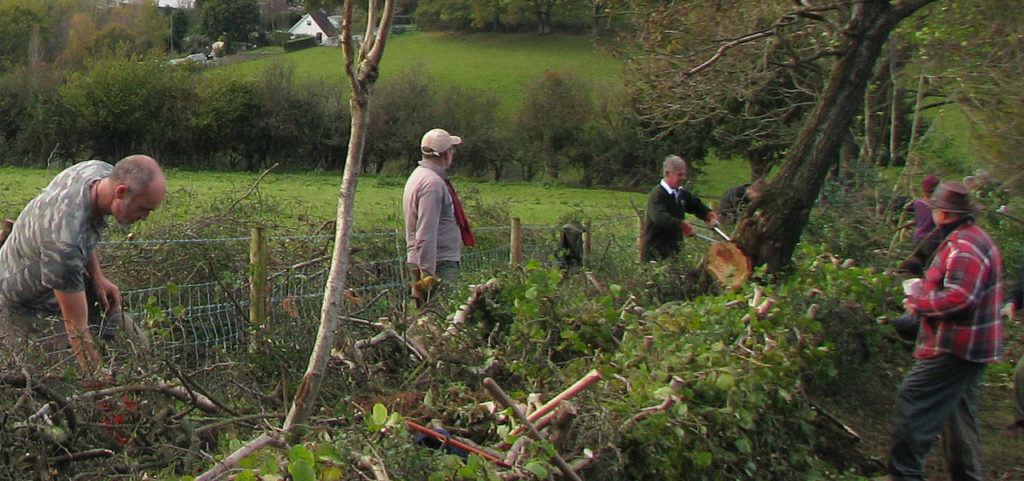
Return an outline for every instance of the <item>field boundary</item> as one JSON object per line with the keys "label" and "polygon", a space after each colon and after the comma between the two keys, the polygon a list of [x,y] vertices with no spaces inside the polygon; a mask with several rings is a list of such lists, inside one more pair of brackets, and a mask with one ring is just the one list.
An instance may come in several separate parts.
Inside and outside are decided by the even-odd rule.
{"label": "field boundary", "polygon": [[[234,258],[223,271],[212,273],[213,280],[190,283],[171,280],[161,285],[135,285],[121,281],[124,312],[136,319],[146,319],[148,331],[155,333],[153,347],[158,356],[168,356],[186,365],[201,366],[222,361],[234,351],[246,348],[254,334],[264,329],[267,323],[292,323],[298,329],[316,329],[330,267],[334,234],[265,236],[268,253],[273,258],[268,269],[258,270],[250,261],[253,236],[235,236],[216,238],[106,241],[99,244],[104,257],[125,258],[159,252],[163,258],[194,255],[204,249],[210,256]],[[399,313],[408,302],[408,279],[404,249],[404,231],[353,233],[353,243],[364,242],[377,246],[366,250],[372,253],[353,252],[341,316],[373,320]],[[511,264],[523,265],[532,262],[550,266],[558,265],[559,236],[567,225],[520,225],[518,236],[512,236],[516,222],[509,226],[491,226],[475,228],[479,247],[463,249],[462,281],[470,284],[484,282],[498,270]],[[614,256],[621,258],[623,251],[636,251],[635,215],[588,223],[585,239],[583,265],[588,268]],[[253,294],[252,272],[265,272],[265,295]],[[255,298],[266,306],[264,319],[254,321],[250,309]],[[289,257],[296,245],[316,247],[314,257],[307,253],[304,258]],[[184,267],[184,261],[165,260],[150,262],[161,267]],[[520,238],[519,246],[512,246],[512,238]]]}

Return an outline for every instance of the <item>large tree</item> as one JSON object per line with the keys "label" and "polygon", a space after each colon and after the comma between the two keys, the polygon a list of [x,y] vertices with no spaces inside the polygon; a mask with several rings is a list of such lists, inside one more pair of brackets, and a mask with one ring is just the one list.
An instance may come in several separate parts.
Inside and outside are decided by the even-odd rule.
{"label": "large tree", "polygon": [[[797,3],[771,2],[710,1],[658,3],[653,10],[684,11],[701,14],[687,17],[652,14],[644,17],[662,27],[641,31],[669,49],[699,53],[704,60],[691,63],[687,69],[673,68],[672,55],[665,56],[662,71],[672,92],[685,92],[684,100],[662,97],[657,89],[640,90],[640,102],[650,107],[659,101],[673,110],[664,116],[682,122],[716,119],[728,103],[690,105],[686,100],[701,96],[725,97],[716,88],[729,88],[728,79],[743,77],[745,88],[738,100],[759,107],[779,101],[764,122],[776,122],[790,112],[796,117],[795,140],[787,145],[780,169],[767,188],[766,194],[747,211],[749,216],[740,222],[735,239],[756,265],[765,265],[774,272],[788,265],[829,171],[838,161],[841,148],[850,135],[850,127],[863,108],[865,89],[890,33],[904,19],[935,0],[861,0],[853,2],[803,1]],[[703,43],[672,43],[673,37],[682,30],[690,33],[691,38],[706,37]],[[716,80],[711,83],[699,80],[705,74]],[[735,27],[731,34],[722,30],[723,26]],[[756,99],[763,92],[767,97],[753,102],[745,99]],[[748,119],[758,119],[758,109]],[[795,110],[807,105],[806,113]],[[786,75],[776,68],[786,68]]]}
{"label": "large tree", "polygon": [[226,36],[228,41],[243,42],[248,40],[249,34],[258,30],[260,23],[260,10],[255,0],[197,0],[197,6],[200,10],[199,29],[211,39],[217,39],[222,35]]}
{"label": "large tree", "polygon": [[585,125],[590,119],[593,108],[589,86],[575,74],[555,72],[548,70],[543,75],[528,82],[525,88],[526,95],[515,124],[516,131],[521,141],[520,156],[525,176],[528,180],[533,177],[535,168],[543,168],[550,177],[557,179],[560,171],[566,169],[574,156],[574,151],[580,149]]}
{"label": "large tree", "polygon": [[831,23],[815,21],[821,14],[811,11],[793,15],[790,2],[771,0],[755,3],[730,1],[722,2],[701,1],[637,4],[641,14],[634,17],[637,28],[633,35],[635,50],[629,61],[630,75],[638,101],[638,111],[644,120],[660,131],[658,136],[675,129],[709,131],[713,134],[702,139],[705,148],[746,157],[754,178],[765,176],[778,162],[820,94],[836,54],[831,50],[832,40],[838,33]]}
{"label": "large tree", "polygon": [[735,237],[740,246],[752,259],[755,265],[766,265],[769,271],[776,271],[788,265],[829,171],[838,160],[841,146],[849,134],[849,128],[861,109],[867,84],[884,45],[893,29],[904,19],[934,0],[905,0],[893,2],[881,0],[865,0],[853,4],[842,29],[843,35],[837,45],[838,60],[833,67],[824,90],[788,153],[778,174],[770,183],[765,193],[752,207],[756,213],[742,222]]}

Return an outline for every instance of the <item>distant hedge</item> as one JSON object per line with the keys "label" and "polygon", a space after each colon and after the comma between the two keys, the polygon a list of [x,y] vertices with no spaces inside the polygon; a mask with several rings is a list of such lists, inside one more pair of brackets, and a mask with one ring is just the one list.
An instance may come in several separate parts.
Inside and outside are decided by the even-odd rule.
{"label": "distant hedge", "polygon": [[[83,159],[114,161],[135,152],[154,153],[166,167],[257,171],[279,163],[283,169],[339,169],[344,166],[350,134],[349,86],[339,82],[310,84],[295,79],[294,66],[286,61],[269,63],[254,76],[233,75],[231,71],[171,66],[165,59],[155,57],[146,61],[113,59],[93,62],[82,72],[22,70],[0,73],[0,77],[0,165],[34,165]],[[378,174],[406,174],[416,166],[419,140],[425,130],[438,125],[465,138],[456,168],[461,175],[498,180],[556,179],[577,174],[585,185],[641,181],[658,175],[650,160],[672,151],[697,159],[678,138],[668,137],[649,143],[640,134],[647,126],[629,110],[628,97],[612,90],[594,90],[574,74],[550,72],[526,82],[524,98],[531,99],[511,115],[503,115],[497,92],[470,89],[435,81],[418,66],[396,73],[377,85],[368,128],[362,168]],[[285,44],[287,50],[312,44],[316,38],[304,38]]]}
{"label": "distant hedge", "polygon": [[284,51],[289,52],[296,51],[316,46],[318,44],[316,37],[302,37],[283,43]]}

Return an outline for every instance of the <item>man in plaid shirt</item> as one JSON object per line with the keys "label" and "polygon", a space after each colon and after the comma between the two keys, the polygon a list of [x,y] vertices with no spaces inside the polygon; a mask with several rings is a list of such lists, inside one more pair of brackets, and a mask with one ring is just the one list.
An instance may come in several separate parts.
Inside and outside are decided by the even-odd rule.
{"label": "man in plaid shirt", "polygon": [[943,238],[925,274],[922,288],[909,294],[904,305],[920,322],[914,355],[916,361],[900,388],[896,403],[892,446],[890,452],[889,472],[892,480],[922,480],[925,459],[937,434],[943,433],[943,447],[952,480],[982,480],[977,412],[980,384],[987,364],[998,360],[1002,350],[1003,327],[999,310],[1003,302],[1002,279],[1002,261],[999,250],[986,232],[977,226],[971,213],[980,210],[981,206],[971,201],[968,189],[958,182],[944,182],[927,201],[936,225],[941,229]]}

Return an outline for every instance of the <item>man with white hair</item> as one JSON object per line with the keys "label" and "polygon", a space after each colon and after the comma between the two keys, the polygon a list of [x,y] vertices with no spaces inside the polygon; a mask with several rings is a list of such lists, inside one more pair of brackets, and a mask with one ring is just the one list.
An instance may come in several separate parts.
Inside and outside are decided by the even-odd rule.
{"label": "man with white hair", "polygon": [[683,187],[688,174],[688,166],[681,157],[673,155],[666,158],[663,165],[663,180],[650,191],[644,226],[642,245],[644,262],[677,256],[679,249],[679,244],[684,236],[693,236],[693,226],[684,219],[687,213],[693,214],[713,226],[719,225],[718,215],[699,199]]}
{"label": "man with white hair", "polygon": [[421,139],[421,160],[408,179],[403,192],[403,204],[407,249],[407,260],[413,281],[413,296],[419,305],[425,302],[432,283],[422,281],[428,278],[438,278],[450,285],[456,283],[460,274],[461,250],[462,245],[473,246],[475,242],[466,217],[456,194],[448,179],[447,171],[453,163],[456,147],[462,143],[462,139],[442,129],[431,129]]}

